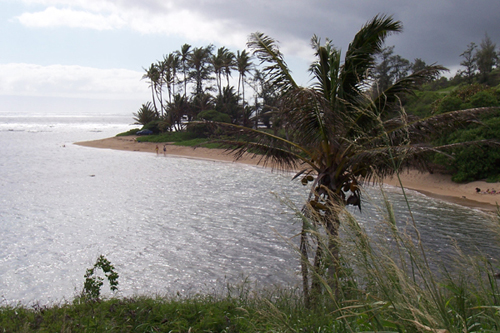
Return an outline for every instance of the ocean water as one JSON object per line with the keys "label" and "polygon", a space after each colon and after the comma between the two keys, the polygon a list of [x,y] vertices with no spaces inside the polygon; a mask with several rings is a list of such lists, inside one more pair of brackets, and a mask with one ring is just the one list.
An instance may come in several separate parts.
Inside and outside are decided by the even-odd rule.
{"label": "ocean water", "polygon": [[[290,243],[284,240],[296,235],[300,227],[293,214],[277,197],[286,198],[300,206],[306,194],[306,189],[287,174],[274,173],[264,168],[233,163],[207,161],[135,152],[117,151],[77,146],[74,142],[106,138],[131,128],[132,116],[126,115],[19,114],[4,112],[0,114],[0,304],[24,304],[68,301],[81,291],[86,269],[91,267],[99,255],[103,254],[112,262],[119,274],[119,295],[159,294],[207,292],[223,287],[225,283],[238,283],[246,279],[257,285],[299,285],[299,263]],[[489,221],[482,212],[437,200],[410,191],[410,201],[421,234],[427,246],[435,253],[448,255],[455,241],[469,251],[481,250],[492,257],[500,253],[495,236],[489,230]],[[384,217],[377,207],[381,202],[380,190],[376,187],[367,190],[363,213],[352,210],[369,232],[376,232],[375,223]],[[404,223],[409,220],[405,200],[396,188],[385,187],[399,219]]]}

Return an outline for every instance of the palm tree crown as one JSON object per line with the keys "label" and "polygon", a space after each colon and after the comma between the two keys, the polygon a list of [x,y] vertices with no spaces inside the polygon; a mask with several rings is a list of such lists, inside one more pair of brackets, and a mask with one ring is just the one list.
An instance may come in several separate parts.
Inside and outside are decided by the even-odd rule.
{"label": "palm tree crown", "polygon": [[[300,175],[316,174],[315,186],[316,192],[325,187],[331,192],[326,199],[346,204],[349,196],[359,196],[358,192],[353,193],[346,189],[353,188],[350,184],[359,184],[364,180],[380,180],[396,171],[390,159],[401,162],[411,156],[415,157],[432,147],[423,145],[422,139],[430,128],[431,120],[412,122],[399,106],[399,95],[410,92],[419,84],[445,68],[438,66],[429,66],[400,80],[380,94],[373,96],[368,89],[371,85],[370,71],[375,65],[375,58],[388,34],[401,31],[402,25],[390,17],[376,16],[359,31],[349,46],[342,64],[340,50],[336,49],[328,39],[322,46],[318,37],[313,36],[312,44],[317,60],[309,67],[314,80],[312,86],[305,88],[297,85],[274,40],[260,33],[251,34],[248,45],[265,66],[264,70],[269,83],[281,90],[281,104],[279,112],[286,125],[288,140],[255,131],[251,132],[258,140],[251,142],[241,142],[237,151],[240,155],[251,147],[264,153],[262,163],[273,162],[280,168],[301,168]],[[349,203],[359,204],[359,200],[350,199]],[[387,116],[395,113],[396,117],[389,120]],[[410,161],[416,162],[421,160],[417,158]]]}

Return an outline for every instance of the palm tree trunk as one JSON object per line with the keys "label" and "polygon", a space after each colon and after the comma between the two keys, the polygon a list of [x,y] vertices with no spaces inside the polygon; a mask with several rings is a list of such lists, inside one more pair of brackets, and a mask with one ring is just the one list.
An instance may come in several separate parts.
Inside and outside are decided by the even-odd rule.
{"label": "palm tree trunk", "polygon": [[[311,270],[312,275],[311,280],[312,280],[310,290],[308,289],[308,293],[306,306],[313,306],[317,304],[318,298],[322,293],[325,281],[337,299],[339,295],[338,276],[340,266],[338,237],[340,222],[338,214],[332,211],[320,219],[324,221],[316,221],[325,227],[327,235],[326,242],[319,233],[315,235],[317,246],[313,266]],[[302,274],[304,280],[304,266],[302,266]],[[302,243],[301,250],[302,252]]]}
{"label": "palm tree trunk", "polygon": [[326,221],[326,229],[328,237],[328,249],[329,263],[327,273],[327,282],[329,286],[337,297],[339,292],[338,287],[338,276],[340,267],[339,246],[339,234],[340,220],[337,210],[336,212],[334,207],[333,209],[327,212]]}
{"label": "palm tree trunk", "polygon": [[245,92],[244,83],[245,85],[244,78],[246,76],[242,76],[241,83],[242,81],[242,102],[244,108],[245,105]]}
{"label": "palm tree trunk", "polygon": [[301,263],[301,269],[303,284],[304,304],[307,309],[310,305],[310,303],[309,280],[308,276],[309,272],[309,261],[307,249],[307,240],[306,221],[303,221],[300,241]]}
{"label": "palm tree trunk", "polygon": [[184,74],[184,98],[186,98],[187,88],[187,79],[185,67],[184,68],[184,72],[183,70]]}
{"label": "palm tree trunk", "polygon": [[321,287],[322,283],[320,278],[324,275],[323,272],[323,245],[321,239],[316,235],[317,244],[312,273],[311,294],[311,299],[313,307],[317,301],[318,297],[321,293],[322,288]]}
{"label": "palm tree trunk", "polygon": [[151,87],[152,91],[152,95],[153,103],[155,110],[158,116],[158,112],[156,104],[155,91],[154,85],[152,83]]}
{"label": "palm tree trunk", "polygon": [[157,92],[159,101],[160,100],[161,116],[162,118],[163,116],[164,107],[163,104],[162,87],[160,84],[158,91]]}

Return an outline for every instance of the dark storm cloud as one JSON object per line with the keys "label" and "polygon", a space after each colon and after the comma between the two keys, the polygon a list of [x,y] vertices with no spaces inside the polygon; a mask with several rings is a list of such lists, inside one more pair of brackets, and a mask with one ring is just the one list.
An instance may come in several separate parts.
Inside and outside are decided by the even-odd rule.
{"label": "dark storm cloud", "polygon": [[281,41],[282,45],[286,46],[287,42],[299,39],[306,48],[313,33],[323,38],[330,38],[335,45],[345,50],[355,34],[363,24],[378,14],[392,15],[396,19],[402,21],[404,29],[402,33],[388,38],[386,45],[396,45],[395,52],[410,60],[420,58],[429,63],[435,62],[447,66],[458,66],[461,54],[470,42],[480,43],[487,32],[494,43],[500,44],[500,0],[490,0],[467,1],[463,0],[423,0],[415,1],[383,0],[379,1],[369,0],[360,1],[346,0],[335,1],[327,0],[307,1],[303,0],[283,1],[240,0],[236,1],[205,1],[186,0],[176,5],[202,14],[206,17],[215,20],[224,20],[228,22],[228,29],[246,30],[248,34],[257,31],[263,32]]}

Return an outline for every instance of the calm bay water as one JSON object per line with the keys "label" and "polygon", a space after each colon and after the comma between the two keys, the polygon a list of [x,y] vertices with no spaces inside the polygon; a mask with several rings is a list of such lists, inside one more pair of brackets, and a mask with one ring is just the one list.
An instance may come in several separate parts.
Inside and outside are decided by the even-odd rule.
{"label": "calm bay water", "polygon": [[[115,266],[120,275],[119,286],[121,295],[209,291],[221,286],[226,282],[237,283],[247,277],[260,285],[277,284],[298,285],[298,261],[290,246],[278,236],[291,237],[301,229],[292,214],[274,195],[287,196],[299,206],[305,197],[305,188],[298,182],[292,182],[290,175],[273,173],[266,169],[238,164],[179,158],[146,153],[116,151],[76,146],[73,142],[105,138],[130,129],[132,120],[129,115],[61,115],[13,114],[0,112],[0,301],[9,304],[70,300],[82,289],[85,270],[92,266],[98,256],[103,253]],[[500,254],[496,239],[487,228],[489,221],[481,212],[411,193],[410,200],[422,237],[433,253],[448,254],[453,238],[470,251],[477,248],[492,256]],[[379,188],[368,189],[366,204],[362,214],[352,210],[369,232],[376,232],[372,225],[383,216],[375,207],[381,201]],[[401,222],[407,220],[407,209],[399,190],[387,186],[386,190]]]}

